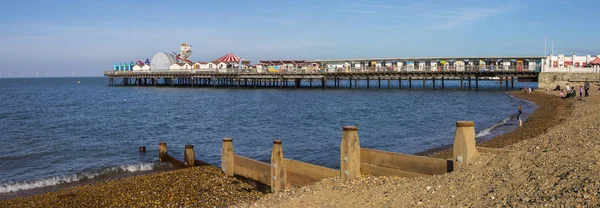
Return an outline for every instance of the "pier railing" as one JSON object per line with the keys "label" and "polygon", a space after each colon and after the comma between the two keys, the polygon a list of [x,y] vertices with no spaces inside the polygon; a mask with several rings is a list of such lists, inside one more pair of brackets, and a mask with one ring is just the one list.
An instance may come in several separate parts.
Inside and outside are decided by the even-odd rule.
{"label": "pier railing", "polygon": [[[451,172],[468,165],[470,160],[477,155],[476,152],[498,154],[503,154],[511,152],[510,150],[475,147],[475,124],[471,121],[457,121],[453,147],[453,157],[449,159],[443,159],[390,152],[365,148],[361,148],[357,126],[343,126],[342,138],[340,148],[340,170],[334,169],[285,158],[281,140],[273,140],[270,164],[235,154],[233,144],[233,139],[227,138],[222,140],[221,168],[227,176],[239,176],[250,179],[271,187],[271,191],[275,192],[287,189],[293,186],[307,186],[325,178],[340,177],[342,181],[349,181],[362,174],[366,174],[378,176],[423,177]],[[193,145],[186,145],[183,162],[168,155],[166,143],[162,142],[159,146],[159,160],[173,163],[175,167],[182,168],[208,164],[195,158]]]}
{"label": "pier railing", "polygon": [[523,72],[540,71],[541,67],[530,67],[526,66],[522,67],[486,65],[486,66],[422,66],[380,67],[360,67],[316,68],[307,67],[303,68],[286,68],[275,70],[270,70],[267,68],[258,69],[252,68],[245,68],[241,69],[235,68],[213,69],[188,69],[186,70],[154,69],[146,71],[142,70],[130,71],[115,71],[113,70],[104,72],[105,76],[147,73],[159,73],[163,72],[189,74],[218,74],[225,73],[248,74],[322,74],[350,72],[356,73],[357,72],[496,72]]}

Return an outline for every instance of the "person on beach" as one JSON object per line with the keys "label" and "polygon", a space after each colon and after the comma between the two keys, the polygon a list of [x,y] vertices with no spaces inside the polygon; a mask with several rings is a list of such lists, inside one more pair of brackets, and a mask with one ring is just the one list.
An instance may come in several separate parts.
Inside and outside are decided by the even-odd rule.
{"label": "person on beach", "polygon": [[568,83],[566,83],[566,88],[565,86],[567,93],[569,93],[571,89]]}
{"label": "person on beach", "polygon": [[560,90],[560,98],[565,98],[564,90]]}
{"label": "person on beach", "polygon": [[520,104],[518,107],[518,113],[519,127],[523,126],[522,125],[522,121],[521,117],[522,111],[522,107]]}
{"label": "person on beach", "polygon": [[589,81],[586,80],[585,85],[584,83],[585,97],[588,97],[589,95],[588,90],[589,92],[589,86],[590,88],[589,83]]}
{"label": "person on beach", "polygon": [[581,85],[579,88],[579,97],[582,98],[583,96],[583,88]]}

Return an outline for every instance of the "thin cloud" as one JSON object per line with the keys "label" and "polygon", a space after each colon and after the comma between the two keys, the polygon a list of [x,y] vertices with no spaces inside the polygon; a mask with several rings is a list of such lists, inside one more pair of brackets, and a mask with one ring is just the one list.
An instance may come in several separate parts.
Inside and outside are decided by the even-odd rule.
{"label": "thin cloud", "polygon": [[512,6],[506,6],[508,7],[490,8],[459,8],[453,11],[454,15],[450,18],[444,20],[440,23],[433,24],[431,28],[446,29],[456,27],[470,22],[474,22],[478,21],[494,16],[514,10],[518,7]]}
{"label": "thin cloud", "polygon": [[58,37],[59,36],[14,36],[12,37],[2,37],[0,38],[0,42],[21,41],[36,40],[50,39]]}
{"label": "thin cloud", "polygon": [[586,10],[587,12],[591,12],[597,14],[599,14],[600,16],[600,12],[596,11],[597,10],[592,10],[588,8],[581,6],[572,2],[561,0],[555,0],[556,2],[567,5],[578,8],[581,10]]}
{"label": "thin cloud", "polygon": [[368,4],[352,4],[343,6],[337,10],[339,12],[379,18],[392,18],[418,20],[412,22],[417,22],[420,24],[427,25],[431,29],[447,29],[456,27],[464,24],[483,20],[490,17],[513,11],[521,7],[516,4],[504,2],[501,6],[493,5],[488,5],[477,7],[467,8],[454,6],[456,5],[469,5],[468,2],[447,4],[444,2],[433,2],[418,2],[404,6]]}

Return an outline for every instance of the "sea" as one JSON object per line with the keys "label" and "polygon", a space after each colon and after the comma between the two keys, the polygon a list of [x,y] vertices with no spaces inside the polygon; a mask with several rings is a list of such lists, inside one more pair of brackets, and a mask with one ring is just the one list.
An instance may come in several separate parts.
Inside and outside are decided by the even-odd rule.
{"label": "sea", "polygon": [[[283,140],[284,157],[332,168],[339,168],[339,149],[343,126],[358,126],[361,147],[411,154],[451,145],[455,131],[455,122],[461,120],[474,120],[477,141],[485,140],[517,128],[518,122],[515,116],[519,105],[524,107],[524,120],[537,108],[534,103],[518,99],[499,89],[497,80],[480,80],[479,89],[459,90],[459,81],[447,80],[444,89],[423,88],[421,80],[413,80],[413,89],[387,89],[386,85],[379,89],[304,89],[165,87],[109,86],[106,77],[70,78],[0,78],[0,199],[27,195],[105,179],[170,170],[170,165],[158,162],[158,142],[167,142],[170,155],[183,160],[184,145],[194,144],[196,159],[220,166],[221,143],[223,138],[232,138],[236,154],[266,162],[270,161],[272,139]],[[515,82],[515,89],[526,86],[535,88],[537,83]],[[146,146],[147,153],[139,153],[139,146]]]}

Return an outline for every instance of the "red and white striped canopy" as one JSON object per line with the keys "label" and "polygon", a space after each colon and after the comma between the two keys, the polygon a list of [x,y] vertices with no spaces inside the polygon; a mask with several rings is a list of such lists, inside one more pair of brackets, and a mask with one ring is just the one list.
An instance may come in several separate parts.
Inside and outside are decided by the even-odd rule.
{"label": "red and white striped canopy", "polygon": [[598,57],[593,60],[588,63],[591,65],[600,65],[600,57]]}
{"label": "red and white striped canopy", "polygon": [[215,60],[215,62],[219,62],[232,63],[236,63],[240,61],[239,57],[232,53],[229,53]]}

